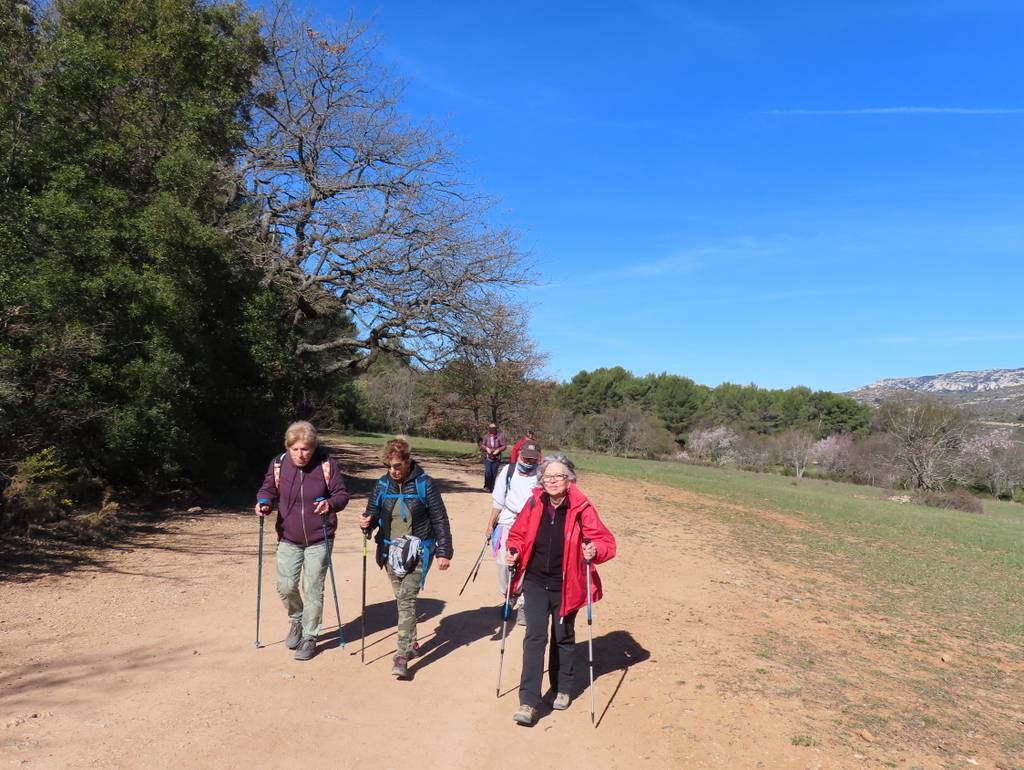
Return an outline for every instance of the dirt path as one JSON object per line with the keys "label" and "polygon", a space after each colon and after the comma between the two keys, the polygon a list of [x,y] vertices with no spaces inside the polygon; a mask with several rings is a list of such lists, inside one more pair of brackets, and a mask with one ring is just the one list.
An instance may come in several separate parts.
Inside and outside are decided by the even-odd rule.
{"label": "dirt path", "polygon": [[[443,482],[457,548],[451,571],[433,571],[420,601],[422,658],[415,660],[413,681],[397,682],[389,675],[394,646],[394,603],[387,580],[372,564],[369,572],[366,664],[359,660],[360,544],[353,513],[363,510],[370,477],[378,473],[367,450],[346,445],[338,450],[343,471],[354,471],[359,496],[343,515],[334,557],[347,647],[337,648],[333,606],[328,602],[321,648],[312,662],[295,662],[282,643],[287,623],[273,587],[273,544],[268,536],[264,561],[262,649],[255,649],[256,521],[245,511],[214,511],[177,517],[130,549],[104,553],[98,566],[0,587],[0,765],[39,768],[131,767],[286,767],[461,768],[478,767],[719,768],[947,767],[927,750],[838,728],[828,708],[785,693],[790,671],[778,669],[758,651],[765,640],[791,638],[793,629],[821,647],[844,644],[842,629],[822,606],[809,610],[792,588],[821,577],[753,561],[742,551],[730,551],[728,527],[694,507],[692,514],[667,516],[657,500],[670,499],[687,511],[687,493],[591,475],[580,482],[619,541],[619,558],[601,567],[607,597],[594,608],[597,729],[592,728],[586,684],[586,625],[581,617],[577,696],[568,712],[547,713],[532,730],[514,725],[523,630],[510,632],[499,699],[494,696],[499,651],[494,564],[489,560],[462,597],[456,595],[480,547],[489,504],[476,466],[427,458],[427,471]],[[997,768],[980,756],[974,766]]]}

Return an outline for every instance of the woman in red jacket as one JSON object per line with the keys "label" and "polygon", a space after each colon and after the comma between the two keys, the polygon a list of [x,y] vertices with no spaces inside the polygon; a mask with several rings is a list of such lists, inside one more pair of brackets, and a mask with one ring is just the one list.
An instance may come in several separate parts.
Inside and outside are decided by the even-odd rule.
{"label": "woman in red jacket", "polygon": [[519,724],[533,725],[541,700],[540,689],[544,663],[544,650],[550,633],[549,678],[554,696],[552,709],[563,710],[569,707],[574,670],[575,622],[577,611],[587,604],[585,569],[591,571],[592,601],[602,597],[601,582],[593,566],[613,558],[616,551],[615,539],[600,519],[593,505],[577,487],[574,464],[565,455],[557,454],[544,460],[537,471],[541,484],[524,506],[508,535],[506,562],[515,569],[513,591],[523,593],[525,599],[526,631],[523,643],[523,664],[519,692],[520,706],[513,719]]}

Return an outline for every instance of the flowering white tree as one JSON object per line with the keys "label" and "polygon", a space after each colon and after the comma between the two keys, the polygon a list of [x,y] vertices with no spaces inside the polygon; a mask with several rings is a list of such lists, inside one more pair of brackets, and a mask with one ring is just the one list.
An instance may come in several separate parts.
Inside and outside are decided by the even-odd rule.
{"label": "flowering white tree", "polygon": [[984,486],[995,496],[1011,488],[1012,449],[1015,445],[1011,431],[1006,428],[979,430],[964,442],[959,454],[954,472],[955,480],[962,484]]}
{"label": "flowering white tree", "polygon": [[710,427],[689,432],[687,439],[686,446],[689,455],[703,462],[718,464],[724,464],[736,460],[735,448],[739,440],[739,435],[733,430],[725,426]]}
{"label": "flowering white tree", "polygon": [[822,439],[815,443],[811,450],[811,461],[816,463],[824,472],[835,475],[843,475],[847,473],[850,467],[850,462],[853,445],[853,439],[847,434],[833,434]]}

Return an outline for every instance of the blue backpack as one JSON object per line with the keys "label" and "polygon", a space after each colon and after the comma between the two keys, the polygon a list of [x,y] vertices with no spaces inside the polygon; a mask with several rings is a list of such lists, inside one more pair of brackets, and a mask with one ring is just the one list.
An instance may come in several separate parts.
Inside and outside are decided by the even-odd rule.
{"label": "blue backpack", "polygon": [[[375,492],[375,505],[378,510],[378,526],[383,527],[383,503],[385,499],[405,500],[412,498],[417,499],[427,507],[428,501],[426,489],[427,481],[427,476],[421,473],[415,480],[415,494],[411,495],[403,493],[389,493],[389,478],[386,474],[378,480]],[[422,539],[420,543],[421,555],[423,559],[423,567],[420,580],[420,590],[423,588],[431,562],[432,551],[435,544],[434,539]],[[401,518],[405,520],[406,513],[404,507],[399,505]],[[392,545],[392,540],[386,539],[382,543],[387,546]]]}

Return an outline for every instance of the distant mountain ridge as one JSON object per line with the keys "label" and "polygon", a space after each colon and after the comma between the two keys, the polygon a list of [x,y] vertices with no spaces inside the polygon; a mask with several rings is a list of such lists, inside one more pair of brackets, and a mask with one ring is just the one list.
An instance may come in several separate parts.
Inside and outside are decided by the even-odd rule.
{"label": "distant mountain ridge", "polygon": [[1014,420],[1024,420],[1024,368],[1011,369],[995,369],[976,371],[959,371],[928,376],[882,379],[846,394],[860,401],[877,405],[896,396],[909,393],[934,396],[968,407],[988,416]]}

